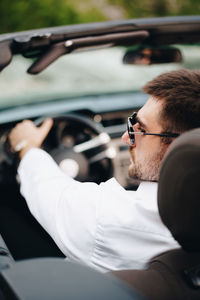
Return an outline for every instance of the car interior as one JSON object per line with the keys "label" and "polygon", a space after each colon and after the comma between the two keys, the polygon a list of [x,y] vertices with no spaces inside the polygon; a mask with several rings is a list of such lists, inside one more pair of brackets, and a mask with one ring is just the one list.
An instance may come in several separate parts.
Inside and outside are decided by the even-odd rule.
{"label": "car interior", "polygon": [[[32,216],[20,192],[20,183],[17,175],[18,157],[11,149],[8,140],[8,133],[19,122],[25,119],[31,119],[38,127],[47,116],[53,118],[54,124],[42,146],[54,159],[62,170],[79,181],[92,181],[99,183],[114,176],[126,190],[136,190],[139,183],[128,178],[129,153],[127,145],[123,144],[121,137],[126,128],[127,119],[134,111],[138,111],[149,97],[141,92],[141,88],[146,82],[162,72],[183,68],[200,69],[200,17],[196,16],[180,17],[150,18],[112,22],[105,22],[38,29],[22,32],[4,34],[0,35],[0,182],[1,199],[0,204],[0,266],[0,291],[3,299],[39,299],[42,292],[44,299],[65,299],[74,281],[82,288],[72,290],[69,299],[79,299],[83,293],[90,299],[107,298],[111,295],[109,299],[184,299],[183,295],[189,299],[199,299],[199,262],[198,209],[199,148],[199,130],[186,134],[177,139],[164,161],[159,184],[158,201],[161,218],[180,244],[182,248],[152,259],[147,270],[125,270],[114,272],[105,276],[70,263],[67,270],[62,264],[64,256],[51,238]],[[158,280],[161,287],[159,292],[153,288]],[[45,289],[49,282],[54,282],[51,288]],[[34,289],[33,281],[37,283],[38,289]],[[174,173],[173,164],[179,166]],[[55,268],[55,275],[48,271]],[[70,278],[66,283],[63,278],[68,278],[70,273]],[[173,285],[178,289],[175,295]],[[63,280],[55,279],[56,274]]]}

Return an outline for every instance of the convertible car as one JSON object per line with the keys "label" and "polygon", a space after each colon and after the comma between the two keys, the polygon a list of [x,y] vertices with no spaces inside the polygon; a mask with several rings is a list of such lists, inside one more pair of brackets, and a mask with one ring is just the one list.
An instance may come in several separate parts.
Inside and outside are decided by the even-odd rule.
{"label": "convertible car", "polygon": [[[200,16],[179,17],[151,18],[86,24],[39,29],[0,35],[0,187],[0,232],[1,236],[0,251],[0,293],[1,299],[78,299],[82,298],[95,299],[144,299],[140,295],[117,279],[110,278],[76,265],[63,266],[63,255],[48,235],[33,218],[27,208],[24,200],[19,191],[19,184],[17,176],[17,158],[10,148],[8,140],[8,133],[17,123],[25,119],[29,119],[39,126],[46,117],[54,118],[54,125],[42,146],[54,159],[63,171],[79,181],[93,181],[99,183],[114,176],[125,189],[136,189],[138,183],[128,178],[129,153],[127,147],[121,140],[121,136],[126,129],[127,117],[142,106],[148,97],[139,90],[149,80],[163,72],[182,68],[200,69]],[[74,282],[74,288],[69,291]]]}

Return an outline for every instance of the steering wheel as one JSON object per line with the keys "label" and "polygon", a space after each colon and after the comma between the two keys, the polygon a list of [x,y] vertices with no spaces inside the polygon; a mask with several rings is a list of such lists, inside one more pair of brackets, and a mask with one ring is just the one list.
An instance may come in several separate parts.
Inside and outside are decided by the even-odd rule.
{"label": "steering wheel", "polygon": [[[113,164],[112,159],[115,154],[114,149],[109,146],[110,139],[109,135],[102,130],[104,128],[85,117],[75,114],[67,114],[65,115],[53,117],[54,122],[51,130],[43,143],[41,148],[48,152],[58,164],[62,171],[79,181],[92,181],[99,183],[108,179],[113,175]],[[44,118],[40,118],[35,121],[35,125],[39,125],[43,122]]]}

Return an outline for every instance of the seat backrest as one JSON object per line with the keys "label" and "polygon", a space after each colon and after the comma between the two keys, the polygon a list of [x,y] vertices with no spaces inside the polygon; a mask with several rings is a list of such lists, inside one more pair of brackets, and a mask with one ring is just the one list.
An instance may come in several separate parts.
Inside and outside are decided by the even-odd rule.
{"label": "seat backrest", "polygon": [[200,128],[186,132],[183,134],[173,142],[164,158],[160,174],[158,193],[158,206],[160,215],[163,222],[171,232],[174,237],[185,251],[200,251]]}

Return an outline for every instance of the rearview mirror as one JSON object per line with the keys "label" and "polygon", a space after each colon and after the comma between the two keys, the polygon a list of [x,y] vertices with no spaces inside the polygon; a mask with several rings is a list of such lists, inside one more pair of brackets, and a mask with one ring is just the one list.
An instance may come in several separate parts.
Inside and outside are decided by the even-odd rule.
{"label": "rearview mirror", "polygon": [[175,48],[167,47],[169,48],[142,48],[135,50],[128,50],[125,54],[123,58],[123,63],[126,64],[147,65],[155,64],[168,63],[177,63],[182,61],[182,55],[179,49]]}

